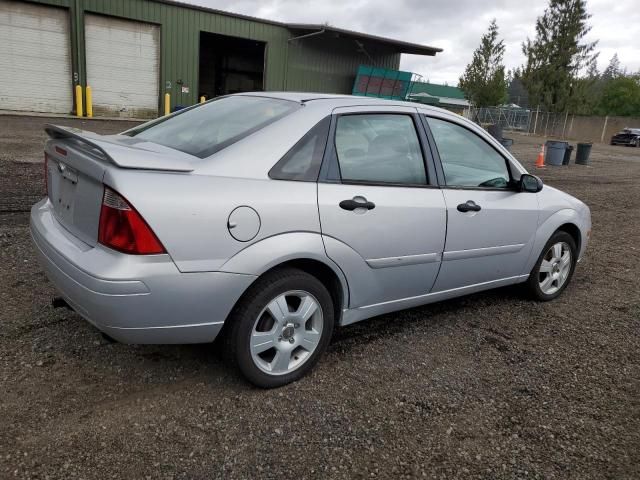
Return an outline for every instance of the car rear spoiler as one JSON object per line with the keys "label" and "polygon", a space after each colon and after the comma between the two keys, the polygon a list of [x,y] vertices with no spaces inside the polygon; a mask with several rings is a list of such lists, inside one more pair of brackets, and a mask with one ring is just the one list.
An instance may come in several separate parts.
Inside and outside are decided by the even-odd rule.
{"label": "car rear spoiler", "polygon": [[102,160],[107,161],[121,168],[183,172],[190,172],[194,170],[192,163],[198,159],[186,153],[158,144],[123,135],[101,135],[76,128],[46,124],[44,129],[50,138],[63,140],[70,139],[85,147],[89,147],[88,152]]}

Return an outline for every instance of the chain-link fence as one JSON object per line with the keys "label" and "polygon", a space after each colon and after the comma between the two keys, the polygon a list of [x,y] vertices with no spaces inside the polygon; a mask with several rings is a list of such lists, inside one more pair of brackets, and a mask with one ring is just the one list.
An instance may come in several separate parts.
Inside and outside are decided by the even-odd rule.
{"label": "chain-link fence", "polygon": [[567,128],[568,115],[564,113],[544,112],[544,111],[507,107],[489,107],[477,108],[471,107],[468,112],[468,118],[485,127],[492,125],[499,125],[504,130],[546,136],[565,136]]}
{"label": "chain-link fence", "polygon": [[472,107],[465,111],[465,116],[485,128],[491,125],[497,125],[507,132],[517,132],[534,135],[582,141],[608,143],[611,137],[624,128],[640,128],[640,118],[626,117],[592,116],[581,116],[564,113],[547,112],[536,109],[529,109],[506,107],[490,107],[478,108]]}
{"label": "chain-link fence", "polygon": [[501,126],[503,130],[528,132],[531,118],[529,110],[504,107],[491,107],[479,108],[471,107],[467,112],[468,118],[482,126],[486,127],[490,125],[497,125]]}

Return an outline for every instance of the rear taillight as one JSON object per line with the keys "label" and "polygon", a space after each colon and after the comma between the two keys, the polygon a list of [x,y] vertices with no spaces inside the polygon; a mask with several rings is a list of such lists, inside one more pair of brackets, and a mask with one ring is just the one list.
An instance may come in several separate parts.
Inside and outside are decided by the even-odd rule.
{"label": "rear taillight", "polygon": [[141,215],[128,203],[126,199],[112,189],[105,186],[99,222],[98,242],[108,247],[129,254],[157,254],[166,253],[165,249]]}

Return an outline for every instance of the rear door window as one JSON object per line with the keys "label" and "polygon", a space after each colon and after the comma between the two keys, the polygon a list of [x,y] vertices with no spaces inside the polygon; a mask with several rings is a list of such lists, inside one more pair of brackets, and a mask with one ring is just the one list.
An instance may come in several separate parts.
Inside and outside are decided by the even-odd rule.
{"label": "rear door window", "polygon": [[265,97],[243,96],[228,96],[202,104],[171,116],[145,124],[124,133],[127,135],[159,144],[202,158],[209,156],[278,120],[300,107],[299,103],[292,101]]}
{"label": "rear door window", "polygon": [[423,185],[427,183],[424,160],[414,122],[410,115],[400,114],[350,114],[338,117],[335,138],[335,145],[342,181],[347,182],[383,183],[396,184]]}

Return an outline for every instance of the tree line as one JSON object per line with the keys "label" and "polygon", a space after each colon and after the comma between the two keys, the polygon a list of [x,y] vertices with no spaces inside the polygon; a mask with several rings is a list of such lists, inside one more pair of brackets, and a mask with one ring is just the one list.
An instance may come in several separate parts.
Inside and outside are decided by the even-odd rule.
{"label": "tree line", "polygon": [[536,19],[535,37],[522,43],[522,50],[526,59],[525,64],[511,71],[506,71],[503,60],[505,50],[504,41],[500,39],[498,26],[495,18],[490,24],[488,30],[481,38],[480,43],[459,81],[459,86],[471,102],[478,107],[497,106],[513,102],[520,106],[548,111],[590,115],[640,116],[640,72],[630,73],[621,65],[616,53],[603,73],[598,71],[596,61],[598,57],[597,43],[584,40],[591,28],[588,22],[591,15],[587,12],[585,0],[550,0],[544,14]]}

